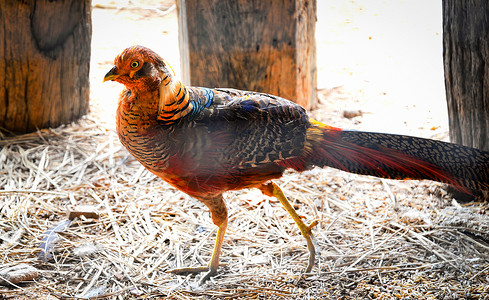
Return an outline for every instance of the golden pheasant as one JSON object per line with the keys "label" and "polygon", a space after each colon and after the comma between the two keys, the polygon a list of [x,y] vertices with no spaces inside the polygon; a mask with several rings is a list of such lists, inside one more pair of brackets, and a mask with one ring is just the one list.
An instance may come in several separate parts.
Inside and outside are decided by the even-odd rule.
{"label": "golden pheasant", "polygon": [[307,242],[309,253],[309,260],[305,273],[310,272],[314,264],[316,252],[314,236],[311,231],[314,224],[307,226],[296,213],[278,186],[270,180],[281,177],[286,168],[301,171],[317,166],[322,167],[327,166],[354,173],[397,179],[428,179],[443,182],[470,189],[489,189],[489,152],[449,143],[415,137],[390,134],[343,130],[320,123],[310,118],[302,107],[286,99],[262,93],[219,88],[187,87],[177,80],[171,68],[158,54],[143,46],[134,46],[124,50],[115,58],[114,67],[104,76],[104,81],[113,80],[123,84],[125,88],[121,95],[117,110],[117,131],[121,142],[136,159],[151,172],[178,189],[202,202],[209,208],[213,222],[218,228],[214,250],[208,266],[171,270],[176,274],[207,272],[202,278],[201,283],[216,273],[219,263],[219,257],[229,216],[222,196],[225,191],[247,188],[258,188],[267,195],[277,197],[294,219]]}

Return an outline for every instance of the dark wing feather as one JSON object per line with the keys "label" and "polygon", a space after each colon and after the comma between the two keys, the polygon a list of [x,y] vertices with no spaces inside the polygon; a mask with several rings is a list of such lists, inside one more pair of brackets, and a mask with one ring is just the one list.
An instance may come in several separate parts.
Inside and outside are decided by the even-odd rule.
{"label": "dark wing feather", "polygon": [[[188,122],[180,126],[178,139],[184,139],[182,152],[193,163],[192,174],[200,173],[229,173],[236,177],[236,173],[272,164],[277,161],[297,156],[303,151],[306,138],[306,130],[310,125],[308,117],[304,109],[300,106],[290,101],[267,94],[226,89],[216,89],[212,105],[203,109],[200,114]],[[203,95],[207,92],[199,88],[192,88],[194,95]]]}

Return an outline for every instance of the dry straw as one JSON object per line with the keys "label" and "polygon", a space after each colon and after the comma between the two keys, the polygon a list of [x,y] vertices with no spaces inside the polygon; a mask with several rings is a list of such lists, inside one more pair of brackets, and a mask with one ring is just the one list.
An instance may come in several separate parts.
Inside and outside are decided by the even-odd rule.
{"label": "dry straw", "polygon": [[[37,269],[37,274],[28,281],[0,287],[0,293],[7,298],[31,298],[49,295],[54,299],[101,297],[115,299],[141,298],[192,299],[211,299],[372,298],[414,298],[453,299],[461,297],[481,297],[489,291],[489,249],[487,232],[489,221],[483,204],[472,204],[462,207],[441,194],[443,190],[437,183],[412,181],[398,182],[354,175],[330,169],[316,169],[301,174],[290,172],[278,181],[298,212],[310,222],[317,219],[320,223],[314,229],[322,252],[316,268],[305,280],[295,282],[307,263],[307,252],[304,241],[290,217],[275,199],[262,196],[256,189],[227,193],[230,216],[230,223],[223,248],[221,272],[204,286],[197,286],[198,277],[180,277],[164,272],[169,268],[207,263],[212,250],[215,229],[204,206],[193,199],[175,190],[142,168],[121,146],[114,132],[97,123],[96,119],[86,118],[76,124],[14,137],[4,136],[0,142],[0,256],[0,280],[4,270],[22,263]],[[58,239],[52,246],[52,259],[44,261],[39,258],[41,240],[47,231],[66,220],[68,211],[81,205],[91,207],[99,218],[87,218],[82,214],[58,233]]]}

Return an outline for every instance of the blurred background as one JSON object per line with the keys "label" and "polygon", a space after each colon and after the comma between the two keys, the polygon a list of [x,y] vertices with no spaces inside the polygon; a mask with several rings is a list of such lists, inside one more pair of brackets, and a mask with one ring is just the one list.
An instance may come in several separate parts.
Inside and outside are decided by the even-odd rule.
{"label": "blurred background", "polygon": [[[358,128],[386,132],[408,134],[443,139],[448,137],[448,122],[444,86],[442,50],[442,20],[441,1],[400,1],[361,0],[353,1],[331,0],[318,0],[317,7],[316,40],[317,46],[317,86],[320,105],[314,113],[321,115],[323,120],[339,127]],[[108,116],[100,119],[113,123],[116,102],[122,85],[114,83],[101,83],[103,76],[111,67],[114,57],[124,48],[134,44],[141,44],[154,50],[167,60],[176,72],[177,77],[181,75],[179,55],[177,10],[174,1],[138,0],[125,1],[93,0],[92,18],[93,22],[92,52],[90,75],[92,112]],[[343,111],[363,111],[362,118],[343,119]]]}

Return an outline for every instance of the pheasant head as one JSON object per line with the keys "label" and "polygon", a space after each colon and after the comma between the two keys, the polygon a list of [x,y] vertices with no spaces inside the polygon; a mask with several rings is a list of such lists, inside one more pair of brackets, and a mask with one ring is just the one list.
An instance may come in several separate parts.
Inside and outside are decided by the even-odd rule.
{"label": "pheasant head", "polygon": [[127,89],[131,90],[135,89],[141,91],[157,89],[163,81],[164,84],[170,83],[174,77],[173,69],[157,54],[148,48],[141,46],[134,46],[125,49],[115,58],[113,67],[105,76],[103,81],[115,81],[124,85]]}
{"label": "pheasant head", "polygon": [[111,80],[120,83],[135,94],[148,92],[158,91],[158,98],[157,119],[168,124],[174,123],[181,118],[189,113],[193,109],[193,105],[189,100],[187,89],[180,81],[176,80],[173,70],[168,63],[157,54],[151,50],[142,46],[135,46],[124,49],[114,60],[114,66],[105,76],[103,82]]}

